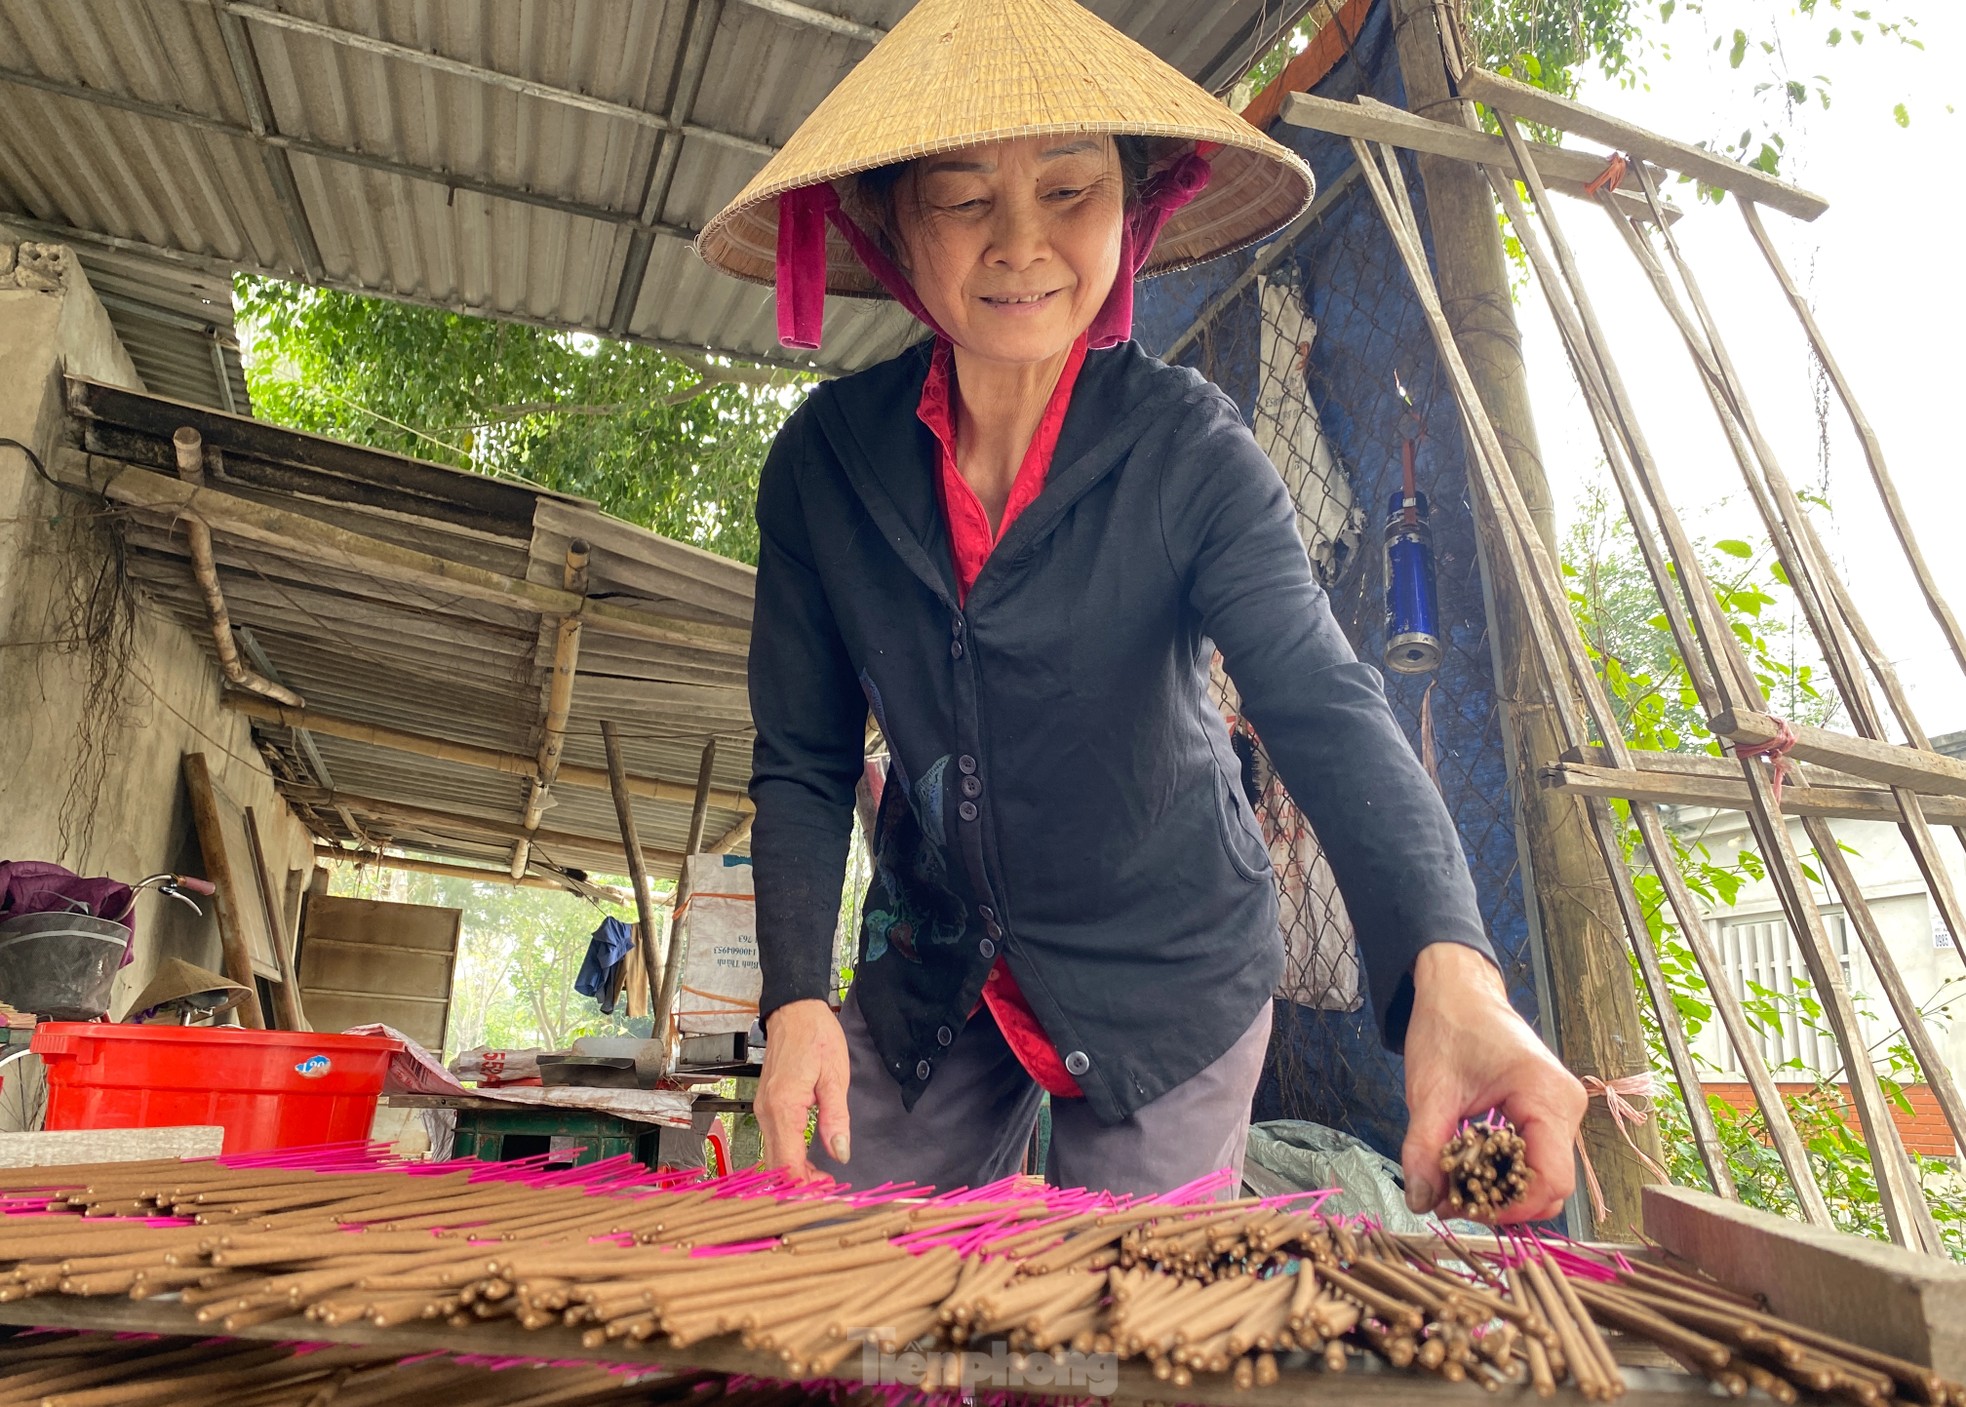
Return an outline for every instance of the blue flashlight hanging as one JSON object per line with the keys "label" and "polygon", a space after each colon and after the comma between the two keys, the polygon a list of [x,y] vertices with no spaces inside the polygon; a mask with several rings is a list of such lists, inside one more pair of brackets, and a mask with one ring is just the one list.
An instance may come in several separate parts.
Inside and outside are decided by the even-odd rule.
{"label": "blue flashlight hanging", "polygon": [[1435,572],[1427,497],[1418,490],[1416,480],[1416,443],[1419,429],[1418,416],[1410,410],[1402,419],[1402,488],[1391,496],[1384,537],[1387,587],[1387,636],[1384,659],[1388,670],[1407,675],[1435,670],[1441,659]]}

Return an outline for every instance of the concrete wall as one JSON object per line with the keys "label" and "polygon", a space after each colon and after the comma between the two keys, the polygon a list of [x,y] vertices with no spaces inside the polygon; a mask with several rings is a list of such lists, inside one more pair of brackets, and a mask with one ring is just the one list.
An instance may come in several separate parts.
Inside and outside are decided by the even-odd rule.
{"label": "concrete wall", "polygon": [[[1840,819],[1832,821],[1832,830],[1845,849],[1844,856],[1875,917],[1890,954],[1912,996],[1928,1013],[1926,1021],[1956,1080],[1966,1081],[1966,968],[1955,936],[1946,932],[1909,851],[1895,824]],[[1676,817],[1681,830],[1705,843],[1715,864],[1730,865],[1742,848],[1757,849],[1741,813],[1686,809]],[[1865,1036],[1872,1043],[1894,1034],[1898,1022],[1851,927],[1851,986],[1864,997],[1869,1016]],[[1718,937],[1721,926],[1785,921],[1773,886],[1765,880],[1743,886],[1733,906],[1712,911],[1710,929]],[[1729,1068],[1723,1049],[1725,1039],[1714,1022],[1701,1034],[1695,1049],[1723,1068]],[[1966,893],[1966,859],[1958,846],[1947,843],[1939,846],[1958,892]],[[1825,915],[1840,915],[1843,907],[1821,886],[1812,887]],[[1825,1074],[1837,1061],[1824,1042],[1820,1061],[1802,1053],[1804,1065],[1822,1065],[1814,1073]],[[1789,825],[1795,848],[1807,859],[1812,848],[1797,820]],[[1935,999],[1951,999],[1948,1012],[1932,1011]]]}
{"label": "concrete wall", "polygon": [[[309,836],[274,792],[271,775],[252,745],[246,720],[219,709],[220,678],[204,642],[137,596],[123,647],[93,648],[80,639],[72,602],[114,570],[110,530],[101,504],[60,492],[36,475],[19,449],[0,444],[0,859],[51,859],[79,872],[133,879],[162,870],[205,872],[179,767],[183,752],[204,751],[218,785],[259,817],[276,883],[313,865]],[[0,435],[31,445],[50,467],[65,433],[61,381],[64,372],[141,389],[141,382],[79,266],[60,246],[16,245],[0,237]],[[177,956],[216,970],[222,966],[215,922],[152,893],[138,903],[136,960],[119,975],[111,1010],[118,1015],[164,957]]]}

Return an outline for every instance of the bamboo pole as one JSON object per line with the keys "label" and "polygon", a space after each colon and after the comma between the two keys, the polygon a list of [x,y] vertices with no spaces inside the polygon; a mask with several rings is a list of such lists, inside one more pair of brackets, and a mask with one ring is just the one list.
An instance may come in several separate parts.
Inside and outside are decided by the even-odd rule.
{"label": "bamboo pole", "polygon": [[[543,720],[541,743],[521,822],[528,834],[536,831],[551,800],[550,791],[559,773],[578,660],[582,622],[578,609],[560,617],[553,627],[555,639]],[[563,587],[585,602],[590,551],[586,541],[574,538],[567,547],[563,567]],[[529,836],[516,842],[509,870],[514,880],[525,876],[529,860],[531,844]]]}
{"label": "bamboo pole", "polygon": [[[287,728],[297,728],[400,752],[492,770],[507,775],[531,778],[538,774],[538,759],[519,754],[335,716],[310,709],[291,709],[248,695],[225,694],[221,706],[257,720]],[[625,780],[630,795],[647,799],[681,803],[694,801],[694,788],[688,784],[630,774]],[[609,791],[612,785],[607,769],[562,762],[559,771],[559,784],[586,790]],[[753,806],[746,792],[730,788],[712,788],[711,802],[719,808],[749,814]]]}
{"label": "bamboo pole", "polygon": [[[1656,464],[1536,166],[1512,121],[1501,125],[1550,238],[1548,254],[1517,197],[1514,181],[1492,170],[1488,177],[1543,285],[1596,420],[1607,457],[1645,556],[1649,573],[1696,692],[1714,707],[1759,691],[1731,633],[1718,619],[1714,598],[1692,544],[1662,488]],[[1655,809],[1642,805],[1632,808],[1655,871],[1665,886],[1682,937],[1691,947],[1805,1216],[1819,1225],[1831,1225],[1831,1217],[1802,1144],[1746,1020],[1745,1013],[1685,885]],[[1648,505],[1670,552],[1670,571],[1645,525]],[[1626,766],[1630,759],[1620,740],[1608,749],[1615,763]],[[1690,1115],[1701,1100],[1684,1086]],[[1674,583],[1684,587],[1684,603]]]}
{"label": "bamboo pole", "polygon": [[1966,635],[1940,590],[1918,543],[1907,512],[1885,462],[1880,439],[1863,412],[1812,311],[1771,240],[1753,200],[1739,201],[1742,216],[1788,301],[1802,325],[1818,361],[1846,409],[1863,449],[1877,491],[1924,599],[1962,670],[1966,670]]}
{"label": "bamboo pole", "polygon": [[701,756],[697,786],[676,892],[655,1012],[657,1040],[666,1057],[674,1036],[674,1009],[680,985],[684,920],[691,891],[688,858],[701,852],[707,813],[707,808],[718,744],[713,735],[706,742]]}
{"label": "bamboo pole", "polygon": [[[1428,271],[1416,219],[1406,198],[1397,158],[1390,147],[1379,147],[1392,179],[1378,169],[1371,147],[1353,138],[1353,149],[1414,285],[1462,416],[1474,472],[1470,478],[1483,519],[1497,528],[1497,548],[1507,569],[1502,577],[1524,594],[1520,617],[1533,651],[1524,661],[1523,687],[1554,696],[1566,680],[1577,682],[1605,745],[1622,750],[1616,719],[1591,672],[1574,629],[1552,586],[1555,576],[1548,548],[1511,472],[1499,436],[1480,399]],[[1627,886],[1609,883],[1611,854],[1620,854],[1600,807],[1586,807],[1583,815],[1598,853],[1594,864],[1599,884],[1616,906],[1628,932],[1637,916]],[[1635,1032],[1620,1061],[1594,1059],[1566,1049],[1566,1062],[1609,1080],[1635,1073],[1619,1067],[1644,1047]],[[1559,748],[1581,745],[1581,723],[1567,707],[1546,710],[1558,731]],[[1635,1228],[1637,1222],[1607,1196],[1606,1227]],[[1602,964],[1615,946],[1595,941],[1580,944],[1579,957]],[[1591,1142],[1594,1163],[1598,1146],[1618,1140],[1600,1128]],[[1629,1201],[1637,1201],[1638,1173],[1628,1179]],[[1651,1131],[1652,1153],[1656,1156],[1657,1131]],[[1539,890],[1553,881],[1539,874]],[[1569,1021],[1573,1009],[1566,1008],[1559,1021]]]}
{"label": "bamboo pole", "polygon": [[707,847],[707,853],[727,854],[740,845],[748,843],[755,819],[755,813],[746,813],[721,836]]}
{"label": "bamboo pole", "polygon": [[[1785,564],[1789,578],[1854,723],[1882,749],[1881,722],[1844,631],[1820,584],[1830,569],[1811,549],[1802,508],[1764,436],[1694,276],[1668,230],[1663,237],[1693,314],[1682,307],[1649,244],[1629,221],[1605,206],[1682,333],[1753,498]],[[1764,854],[1781,860],[1768,866],[1795,940],[1816,985],[1826,1018],[1844,1054],[1853,1099],[1870,1149],[1881,1200],[1895,1241],[1937,1255],[1946,1254],[1862,1040],[1860,1023],[1814,897],[1802,875],[1792,836],[1774,801],[1774,784],[1766,769],[1750,762],[1746,767],[1753,804],[1748,814]],[[1931,841],[1913,792],[1900,788],[1901,830],[1912,844]],[[1932,756],[1907,749],[1890,749],[1911,759]],[[1846,894],[1846,904],[1864,906],[1862,894]],[[1656,201],[1656,191],[1641,170],[1647,194]]]}
{"label": "bamboo pole", "polygon": [[[1336,135],[1385,142],[1408,150],[1480,164],[1507,161],[1508,153],[1501,137],[1428,118],[1360,95],[1355,102],[1341,102],[1298,91],[1285,96],[1279,115],[1286,124]],[[1538,143],[1536,150],[1549,169],[1553,188],[1581,199],[1591,199],[1585,188],[1602,173],[1605,162],[1595,154]],[[1619,190],[1620,207],[1649,220],[1651,214],[1641,198]],[[1680,218],[1676,209],[1667,218]]]}
{"label": "bamboo pole", "polygon": [[619,903],[628,903],[631,897],[625,889],[589,883],[571,891],[568,882],[531,874],[514,881],[506,869],[445,862],[373,851],[351,851],[317,839],[313,850],[317,858],[356,864],[370,864],[377,867],[528,888],[566,892],[592,891],[595,896]]}
{"label": "bamboo pole", "polygon": [[[1807,818],[1804,829],[1831,886],[1842,899],[1897,1019],[1902,1033],[1962,1153],[1966,1153],[1966,1106],[1951,1072],[1903,978],[1869,906],[1862,902],[1860,889],[1837,840],[1827,823],[1819,818]],[[1860,1058],[1861,1052],[1844,1051],[1845,1062]]]}
{"label": "bamboo pole", "polygon": [[[645,971],[652,989],[658,975],[654,942],[654,920],[652,894],[641,847],[617,737],[612,722],[603,719],[600,725],[612,788],[613,798],[637,908],[637,945],[642,953]],[[678,891],[686,874],[686,866],[678,856]],[[662,1023],[659,1005],[656,1009],[658,1026]]]}
{"label": "bamboo pole", "polygon": [[[1746,811],[1750,799],[1737,767],[1728,767],[1729,775],[1670,770],[1653,765],[1656,754],[1635,756],[1631,767],[1596,765],[1565,761],[1544,769],[1539,779],[1544,786],[1586,795],[1672,805]],[[1785,814],[1897,823],[1903,814],[1891,791],[1881,789],[1798,785],[1791,781],[1784,788],[1781,805]],[[1966,823],[1966,804],[1956,799],[1936,798],[1924,803],[1924,814],[1932,821],[1948,825]]]}
{"label": "bamboo pole", "polygon": [[[1683,316],[1648,241],[1632,223],[1605,208],[1648,273],[1705,374],[1712,400],[1765,523],[1790,573],[1791,581],[1855,725],[1881,769],[1890,769],[1893,756],[1923,773],[1966,767],[1931,751],[1889,667],[1878,669],[1878,677],[1914,746],[1897,748],[1885,741],[1882,718],[1865,682],[1853,635],[1865,638],[1874,665],[1882,659],[1847,592],[1839,590],[1835,570],[1798,498],[1758,425],[1751,404],[1692,270],[1669,230],[1663,233],[1664,245],[1678,272],[1698,326]],[[1945,921],[1955,932],[1966,928],[1966,916],[1923,813],[1918,779],[1893,781],[1901,816],[1899,828]],[[1648,173],[1639,173],[1648,200],[1658,205],[1658,193]]]}
{"label": "bamboo pole", "polygon": [[[515,841],[525,833],[516,822],[493,820],[477,816],[296,784],[282,788],[283,795],[301,804],[345,805],[369,817],[433,835],[465,835],[503,841]],[[538,844],[551,848],[596,851],[612,854],[620,848],[618,838],[541,829],[533,837]],[[642,853],[665,865],[680,865],[681,852],[649,848]]]}

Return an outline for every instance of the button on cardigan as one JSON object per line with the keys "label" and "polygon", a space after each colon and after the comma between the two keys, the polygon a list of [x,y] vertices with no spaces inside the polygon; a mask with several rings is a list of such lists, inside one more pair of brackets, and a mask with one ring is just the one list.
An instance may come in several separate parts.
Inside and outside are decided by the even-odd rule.
{"label": "button on cardigan", "polygon": [[960,1029],[1001,949],[1024,995],[1100,1119],[1116,1123],[1224,1054],[1268,999],[1283,966],[1274,880],[1229,741],[1207,695],[1208,663],[1217,648],[1284,781],[1320,837],[1353,920],[1384,1039],[1402,1043],[1415,957],[1428,942],[1454,941],[1490,954],[1458,835],[1386,704],[1378,673],[1356,659],[1312,576],[1285,488],[1226,397],[1190,370],[1166,367],[1131,343],[1086,356],[1046,484],[985,561],[966,600],[958,593],[935,486],[936,440],[915,414],[929,362],[928,345],[814,390],[777,437],[762,474],[758,506],[761,548],[750,662],[750,699],[757,732],[751,789],[763,1014],[791,1000],[831,995],[833,936],[868,712],[891,748],[853,976],[876,1049],[910,1107],[933,1078],[942,1028]]}
{"label": "button on cardigan", "polygon": [[[916,415],[937,438],[936,475],[944,528],[949,536],[958,600],[961,605],[996,545],[1040,492],[1048,476],[1076,382],[1087,352],[1087,337],[1082,335],[1071,347],[1020,466],[995,529],[957,464],[954,401],[954,358],[950,343],[936,339]],[[981,995],[1013,1055],[1038,1084],[1056,1098],[1084,1097],[1067,1060],[1062,1059],[1018,986],[1004,956],[999,956]],[[966,756],[957,759],[962,796],[972,800],[982,794],[974,759]],[[946,1046],[953,1041],[941,1039],[947,1027],[938,1028],[938,1042]]]}

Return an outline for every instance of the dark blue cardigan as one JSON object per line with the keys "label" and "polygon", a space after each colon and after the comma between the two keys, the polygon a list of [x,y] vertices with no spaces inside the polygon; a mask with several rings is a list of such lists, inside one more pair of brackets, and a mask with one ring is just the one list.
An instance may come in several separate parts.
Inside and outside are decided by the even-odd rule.
{"label": "dark blue cardigan", "polygon": [[1448,814],[1389,712],[1377,672],[1356,660],[1310,570],[1285,488],[1226,397],[1192,371],[1165,366],[1132,344],[1089,355],[1077,384],[1047,485],[998,545],[960,608],[933,479],[934,439],[914,414],[927,366],[926,344],[874,368],[818,387],[778,435],[763,472],[757,512],[762,541],[750,662],[756,816],[753,838],[765,1015],[790,1000],[828,996],[840,886],[869,709],[892,750],[854,981],[878,1050],[912,1106],[973,1007],[999,950],[1101,1120],[1114,1123],[1210,1064],[1247,1028],[1279,979],[1283,960],[1272,871],[1206,678],[1213,647],[1220,647],[1247,714],[1324,846],[1354,923],[1386,1040],[1401,1045],[1416,954],[1431,941],[1456,941],[1489,953],[1466,863]]}

